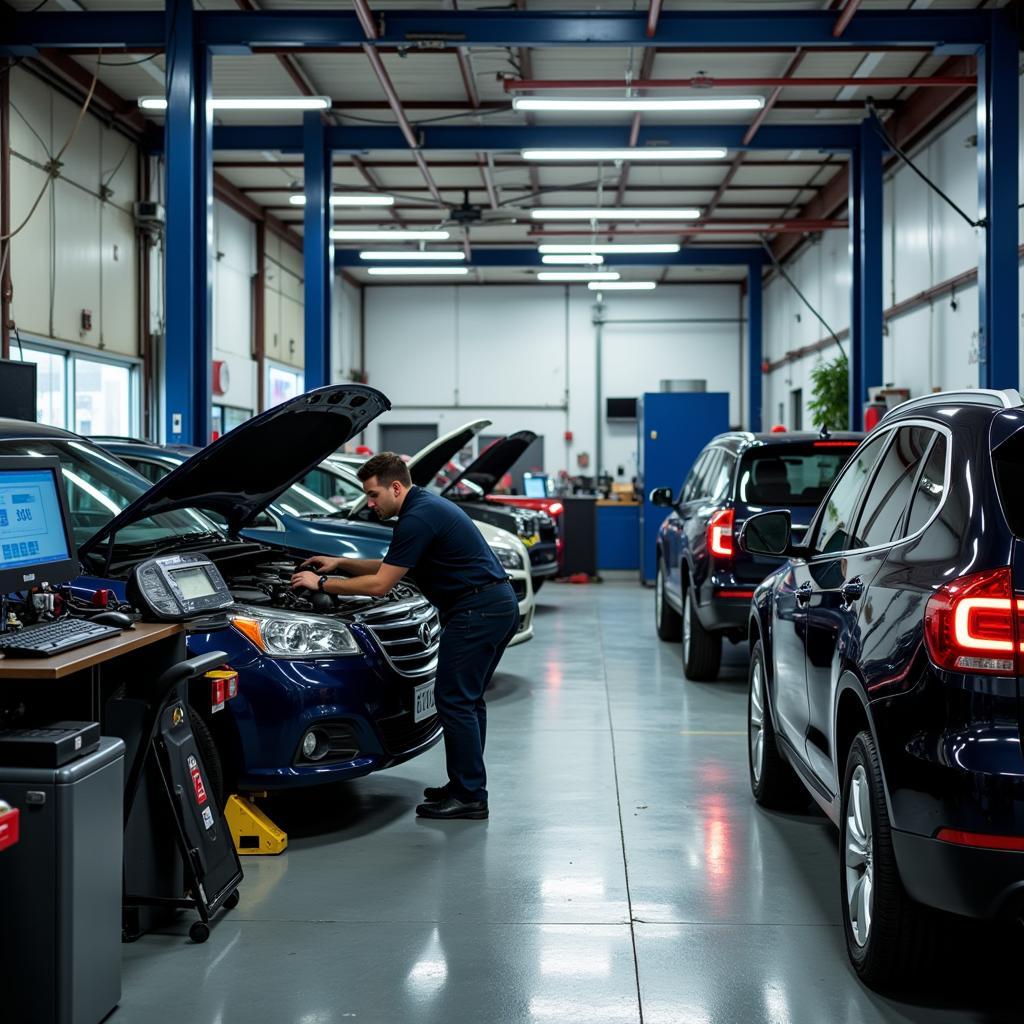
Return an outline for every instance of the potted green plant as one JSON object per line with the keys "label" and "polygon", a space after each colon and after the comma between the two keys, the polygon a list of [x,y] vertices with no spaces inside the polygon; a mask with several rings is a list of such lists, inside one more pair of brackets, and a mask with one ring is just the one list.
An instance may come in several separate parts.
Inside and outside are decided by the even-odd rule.
{"label": "potted green plant", "polygon": [[830,362],[821,361],[811,370],[812,397],[808,404],[808,409],[817,428],[829,430],[848,430],[849,394],[849,373],[848,360],[844,351],[839,356]]}

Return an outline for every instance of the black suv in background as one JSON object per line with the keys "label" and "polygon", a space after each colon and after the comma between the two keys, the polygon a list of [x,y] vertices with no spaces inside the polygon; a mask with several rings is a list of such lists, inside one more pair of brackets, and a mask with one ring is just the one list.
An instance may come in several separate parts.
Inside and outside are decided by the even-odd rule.
{"label": "black suv in background", "polygon": [[985,920],[1024,911],[1024,758],[1021,747],[1021,675],[1024,670],[1024,408],[1018,392],[978,391],[933,394],[902,404],[884,417],[839,475],[800,545],[791,539],[789,513],[773,512],[749,518],[738,538],[741,550],[790,559],[758,587],[749,612],[751,658],[748,709],[750,783],[759,804],[782,808],[809,793],[839,828],[841,907],[850,959],[861,978],[875,986],[890,986],[926,963],[947,918],[936,910]]}
{"label": "black suv in background", "polygon": [[657,634],[662,640],[682,640],[684,671],[689,680],[713,680],[719,672],[723,636],[734,642],[746,639],[749,605],[756,585],[781,564],[781,559],[737,551],[733,536],[749,515],[775,508],[790,509],[796,532],[805,527],[844,463],[860,442],[864,434],[752,433],[735,432],[716,436],[697,457],[677,497],[666,487],[654,489],[649,497],[654,504],[674,509],[659,530],[655,604]]}

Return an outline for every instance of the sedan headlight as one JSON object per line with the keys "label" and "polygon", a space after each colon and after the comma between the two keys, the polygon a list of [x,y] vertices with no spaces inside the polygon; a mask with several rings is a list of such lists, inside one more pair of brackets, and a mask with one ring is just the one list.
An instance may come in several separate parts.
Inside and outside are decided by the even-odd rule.
{"label": "sedan headlight", "polygon": [[347,626],[314,616],[275,610],[267,611],[251,608],[243,608],[229,616],[232,626],[264,653],[274,657],[299,659],[361,654],[359,647]]}
{"label": "sedan headlight", "polygon": [[520,552],[505,544],[497,543],[492,543],[490,546],[500,563],[505,569],[514,570],[522,570],[524,566],[523,560]]}

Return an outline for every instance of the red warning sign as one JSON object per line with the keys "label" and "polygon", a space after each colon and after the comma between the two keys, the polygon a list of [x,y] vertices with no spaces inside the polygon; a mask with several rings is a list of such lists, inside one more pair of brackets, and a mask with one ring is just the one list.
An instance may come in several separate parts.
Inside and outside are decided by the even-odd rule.
{"label": "red warning sign", "polygon": [[207,796],[201,773],[199,769],[197,760],[191,754],[188,758],[188,764],[194,787],[198,806],[205,804],[207,800]]}

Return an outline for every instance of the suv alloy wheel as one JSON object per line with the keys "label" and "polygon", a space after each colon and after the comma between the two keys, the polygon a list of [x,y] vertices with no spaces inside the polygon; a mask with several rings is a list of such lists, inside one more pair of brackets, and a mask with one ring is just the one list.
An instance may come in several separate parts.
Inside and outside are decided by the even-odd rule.
{"label": "suv alloy wheel", "polygon": [[854,740],[847,759],[841,806],[840,885],[845,937],[849,955],[860,978],[871,987],[885,988],[918,976],[934,954],[938,938],[949,923],[945,916],[915,903],[906,892],[901,881],[895,857],[877,747],[869,731],[861,731]]}
{"label": "suv alloy wheel", "polygon": [[721,634],[709,632],[700,623],[691,595],[693,589],[687,585],[683,591],[682,636],[683,667],[687,679],[697,681],[712,681],[717,678],[720,666],[722,646]]}

